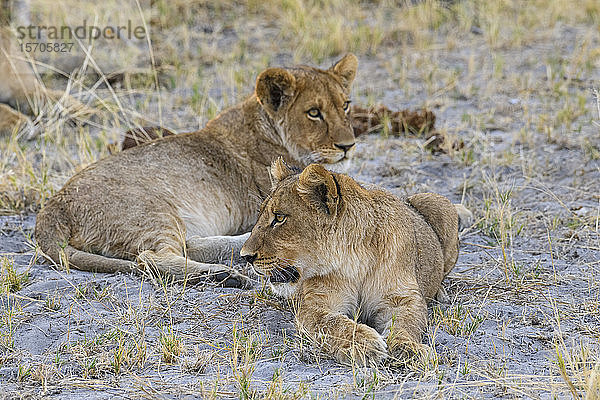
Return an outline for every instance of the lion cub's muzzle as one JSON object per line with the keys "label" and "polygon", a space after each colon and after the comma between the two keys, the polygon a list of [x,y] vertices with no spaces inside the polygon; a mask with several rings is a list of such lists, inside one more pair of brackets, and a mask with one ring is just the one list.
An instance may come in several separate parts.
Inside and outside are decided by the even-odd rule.
{"label": "lion cub's muzzle", "polygon": [[248,264],[251,264],[255,272],[260,275],[268,278],[273,283],[292,283],[297,282],[300,276],[298,269],[292,265],[288,265],[281,267],[274,262],[277,258],[263,258],[257,259],[257,254],[247,254],[242,256]]}

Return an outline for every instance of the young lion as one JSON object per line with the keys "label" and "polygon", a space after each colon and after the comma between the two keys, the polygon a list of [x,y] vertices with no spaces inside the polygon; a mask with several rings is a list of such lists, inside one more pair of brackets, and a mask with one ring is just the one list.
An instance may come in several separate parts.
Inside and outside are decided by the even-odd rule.
{"label": "young lion", "polygon": [[458,255],[458,209],[445,197],[431,193],[416,194],[403,200],[383,190],[367,190],[348,176],[330,172],[317,164],[311,164],[299,173],[279,159],[272,164],[271,171],[275,183],[271,193],[263,203],[257,222],[240,253],[262,275],[269,278],[275,292],[297,300],[296,315],[299,329],[315,336],[340,363],[355,360],[364,363],[377,362],[386,357],[388,349],[395,355],[418,347],[427,323],[427,301],[436,295],[443,279],[455,265]]}
{"label": "young lion", "polygon": [[347,159],[355,140],[349,116],[349,90],[356,73],[357,58],[349,53],[327,71],[305,66],[293,68],[268,68],[257,77],[255,93],[243,102],[224,111],[198,132],[174,135],[142,144],[98,161],[75,175],[47,203],[37,216],[35,236],[42,251],[57,263],[67,264],[81,270],[103,272],[131,271],[137,269],[136,258],[142,266],[153,265],[163,273],[194,278],[203,274],[230,273],[243,280],[233,269],[225,265],[233,255],[237,255],[247,235],[232,237],[249,231],[256,220],[260,203],[270,190],[269,165],[278,155],[295,164],[304,165],[313,162],[333,164]]}

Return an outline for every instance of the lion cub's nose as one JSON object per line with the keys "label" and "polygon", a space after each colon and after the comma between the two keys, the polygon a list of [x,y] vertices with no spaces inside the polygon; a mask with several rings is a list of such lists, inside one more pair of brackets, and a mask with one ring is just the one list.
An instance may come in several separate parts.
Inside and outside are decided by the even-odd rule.
{"label": "lion cub's nose", "polygon": [[257,254],[244,254],[244,252],[241,252],[241,256],[246,262],[251,264],[256,260],[257,256]]}
{"label": "lion cub's nose", "polygon": [[341,144],[334,144],[334,146],[344,151],[345,153],[348,152],[349,149],[353,147],[355,143],[352,143],[347,145]]}

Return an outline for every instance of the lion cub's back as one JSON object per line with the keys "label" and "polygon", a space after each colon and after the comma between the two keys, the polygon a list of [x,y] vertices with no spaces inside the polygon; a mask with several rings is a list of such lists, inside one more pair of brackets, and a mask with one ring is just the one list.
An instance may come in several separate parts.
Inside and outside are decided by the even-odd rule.
{"label": "lion cub's back", "polygon": [[[73,176],[48,203],[44,212],[54,214],[69,227],[71,245],[78,249],[110,256],[129,259],[145,249],[155,250],[167,244],[177,247],[181,245],[181,233],[212,235],[225,234],[243,222],[241,217],[232,218],[228,210],[235,205],[223,190],[218,190],[219,184],[233,186],[229,181],[237,179],[234,174],[223,175],[224,162],[218,147],[190,136],[178,135],[142,145],[110,156],[95,163]],[[216,226],[217,232],[205,232]],[[233,164],[225,166],[233,171]]]}
{"label": "lion cub's back", "polygon": [[419,193],[409,197],[405,200],[415,208],[432,228],[439,240],[442,248],[444,263],[444,276],[447,275],[454,266],[458,257],[458,215],[455,206],[444,196],[434,193]]}

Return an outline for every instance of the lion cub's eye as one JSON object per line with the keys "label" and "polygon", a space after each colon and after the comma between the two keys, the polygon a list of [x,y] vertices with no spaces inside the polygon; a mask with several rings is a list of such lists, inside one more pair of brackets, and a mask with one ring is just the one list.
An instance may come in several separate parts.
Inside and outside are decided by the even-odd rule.
{"label": "lion cub's eye", "polygon": [[344,101],[343,108],[344,112],[346,112],[347,113],[350,109],[350,105],[351,101],[346,101],[345,103]]}
{"label": "lion cub's eye", "polygon": [[312,119],[323,119],[320,110],[317,108],[312,108],[307,111],[307,113],[308,117]]}
{"label": "lion cub's eye", "polygon": [[274,218],[271,224],[273,226],[277,225],[275,224],[279,224],[284,223],[287,217],[285,214],[279,213],[274,213]]}

